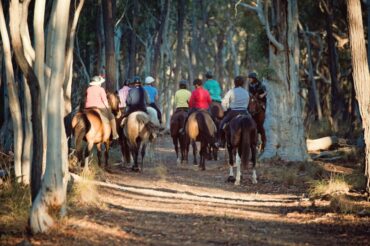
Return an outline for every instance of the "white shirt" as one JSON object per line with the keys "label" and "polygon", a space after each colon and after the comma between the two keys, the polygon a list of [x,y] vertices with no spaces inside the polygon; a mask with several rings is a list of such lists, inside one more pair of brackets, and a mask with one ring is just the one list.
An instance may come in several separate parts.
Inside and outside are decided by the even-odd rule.
{"label": "white shirt", "polygon": [[229,108],[233,110],[242,110],[247,109],[249,102],[249,94],[247,90],[246,90],[242,87],[235,87],[237,88],[230,89],[226,94],[222,100],[222,105],[225,110]]}

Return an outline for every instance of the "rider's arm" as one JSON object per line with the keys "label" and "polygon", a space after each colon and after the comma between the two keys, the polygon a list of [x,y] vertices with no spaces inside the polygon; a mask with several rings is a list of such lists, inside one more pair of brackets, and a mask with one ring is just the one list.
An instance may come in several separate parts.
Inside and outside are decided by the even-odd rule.
{"label": "rider's arm", "polygon": [[102,102],[106,108],[109,108],[109,104],[107,98],[107,96],[105,90],[101,87],[100,97]]}
{"label": "rider's arm", "polygon": [[222,100],[221,104],[222,104],[223,109],[226,110],[229,108],[230,99],[231,95],[231,90],[229,90],[226,94]]}

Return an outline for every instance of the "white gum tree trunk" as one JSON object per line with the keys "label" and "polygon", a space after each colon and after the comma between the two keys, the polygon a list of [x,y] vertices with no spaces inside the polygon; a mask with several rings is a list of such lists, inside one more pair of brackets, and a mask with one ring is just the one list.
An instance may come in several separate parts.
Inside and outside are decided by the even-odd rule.
{"label": "white gum tree trunk", "polygon": [[5,68],[7,83],[9,99],[9,104],[11,116],[13,124],[14,144],[14,159],[15,175],[18,182],[22,182],[22,167],[21,163],[23,139],[22,120],[20,107],[20,103],[18,97],[17,89],[15,83],[13,67],[11,54],[10,43],[3,11],[2,3],[0,1],[0,25],[1,37],[3,45],[5,60]]}
{"label": "white gum tree trunk", "polygon": [[[274,79],[265,83],[268,91],[266,117],[264,126],[266,130],[267,143],[261,159],[277,158],[289,161],[304,161],[308,159],[306,144],[304,133],[304,127],[302,113],[302,107],[299,94],[299,79],[298,75],[299,67],[298,19],[298,13],[297,0],[289,0],[273,1],[273,2],[258,0],[256,6],[240,3],[240,5],[256,12],[262,24],[265,28],[267,36],[270,42],[269,53],[269,58],[270,66],[275,72]],[[275,37],[270,30],[269,23],[269,9],[275,12],[276,20],[276,33]]]}
{"label": "white gum tree trunk", "polygon": [[50,213],[51,208],[63,208],[66,197],[66,190],[67,180],[69,175],[68,171],[66,137],[63,130],[64,105],[63,98],[63,87],[65,75],[65,53],[70,4],[70,0],[59,0],[54,2],[52,9],[50,24],[52,26],[49,30],[48,41],[50,49],[49,54],[50,67],[52,72],[48,91],[47,120],[47,139],[48,143],[46,157],[46,168],[41,187],[38,194],[33,203],[30,220],[31,229],[34,233],[47,231],[53,224],[53,220]]}

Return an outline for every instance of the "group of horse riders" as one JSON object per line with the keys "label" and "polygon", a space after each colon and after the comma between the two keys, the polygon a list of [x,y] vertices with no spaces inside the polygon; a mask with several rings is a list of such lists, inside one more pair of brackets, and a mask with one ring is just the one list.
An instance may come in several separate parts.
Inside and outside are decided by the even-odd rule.
{"label": "group of horse riders", "polygon": [[[188,81],[184,80],[180,81],[179,89],[175,94],[175,113],[181,110],[188,112],[188,116],[192,113],[198,110],[208,110],[212,102],[219,103],[225,111],[224,117],[219,125],[217,140],[217,146],[224,146],[224,142],[221,138],[224,126],[235,116],[241,114],[248,114],[248,107],[250,94],[256,97],[261,103],[264,111],[266,106],[266,90],[262,83],[257,79],[257,75],[254,71],[248,74],[249,83],[248,88],[249,92],[244,88],[245,84],[245,79],[241,75],[234,78],[234,88],[230,89],[222,99],[222,90],[219,82],[214,79],[212,73],[208,71],[205,75],[206,79],[205,83],[200,79],[196,79],[192,82],[195,88],[191,93],[187,88]],[[156,103],[158,100],[158,90],[154,85],[155,79],[149,75],[145,79],[145,84],[143,87],[140,77],[136,76],[131,80],[125,80],[123,87],[118,92],[120,102],[119,106],[124,113],[125,118],[131,113],[137,111],[147,112],[146,106],[153,107],[157,112],[158,120],[162,125],[162,118],[161,113]],[[103,116],[108,119],[112,130],[112,138],[117,140],[118,136],[116,122],[108,104],[107,95],[103,87],[100,86],[106,81],[102,76],[94,76],[91,80],[90,85],[87,89],[86,94],[85,108],[98,108]],[[185,119],[185,125],[188,118]],[[184,128],[179,131],[184,131]]]}
{"label": "group of horse riders", "polygon": [[[248,114],[248,107],[250,95],[251,94],[257,98],[261,103],[263,110],[266,108],[266,96],[267,94],[265,86],[259,81],[255,72],[251,72],[248,76],[249,82],[248,88],[249,92],[244,88],[245,84],[245,80],[244,77],[240,76],[235,77],[234,82],[234,87],[227,92],[222,99],[222,90],[219,82],[214,79],[210,71],[205,74],[206,80],[202,87],[202,80],[196,78],[193,83],[196,89],[192,92],[186,89],[187,81],[180,81],[180,88],[175,95],[175,103],[176,109],[175,113],[180,110],[188,111],[188,116],[192,113],[198,110],[208,110],[212,102],[221,104],[223,109],[225,110],[225,114],[218,127],[217,141],[216,145],[224,148],[223,132],[224,126],[236,116],[242,114]],[[184,126],[186,126],[187,120],[189,118],[186,118]],[[184,128],[179,131],[184,132]]]}

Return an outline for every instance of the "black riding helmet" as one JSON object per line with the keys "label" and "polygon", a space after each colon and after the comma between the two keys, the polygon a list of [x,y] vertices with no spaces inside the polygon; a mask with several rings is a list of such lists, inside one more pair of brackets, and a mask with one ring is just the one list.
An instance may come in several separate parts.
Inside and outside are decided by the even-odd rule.
{"label": "black riding helmet", "polygon": [[209,79],[213,78],[213,75],[211,71],[207,71],[205,75],[207,79]]}
{"label": "black riding helmet", "polygon": [[179,83],[180,87],[185,87],[186,89],[188,82],[187,80],[181,80]]}
{"label": "black riding helmet", "polygon": [[248,74],[248,78],[252,78],[257,79],[257,74],[254,72],[252,72]]}
{"label": "black riding helmet", "polygon": [[132,83],[137,84],[141,84],[141,80],[139,76],[134,76],[132,80]]}

